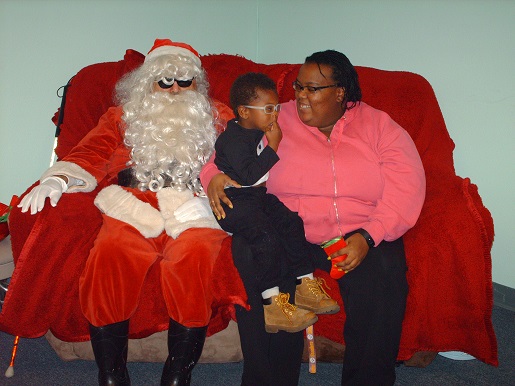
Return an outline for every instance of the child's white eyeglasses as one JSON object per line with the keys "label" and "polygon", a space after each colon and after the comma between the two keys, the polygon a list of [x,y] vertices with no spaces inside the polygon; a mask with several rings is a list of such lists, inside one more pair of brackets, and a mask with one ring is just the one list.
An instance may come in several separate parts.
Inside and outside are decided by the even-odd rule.
{"label": "child's white eyeglasses", "polygon": [[252,109],[256,109],[263,110],[265,114],[272,114],[275,112],[273,111],[279,112],[281,107],[281,105],[279,104],[275,105],[271,104],[268,104],[264,106],[256,106],[244,105],[244,107]]}

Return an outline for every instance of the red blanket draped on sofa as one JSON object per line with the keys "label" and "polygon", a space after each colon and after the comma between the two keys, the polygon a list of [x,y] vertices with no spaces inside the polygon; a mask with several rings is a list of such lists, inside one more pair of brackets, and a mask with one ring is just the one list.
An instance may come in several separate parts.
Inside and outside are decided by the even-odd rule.
{"label": "red blanket draped on sofa", "polygon": [[[410,289],[399,354],[399,360],[406,360],[419,351],[464,351],[489,364],[498,365],[496,340],[491,321],[492,301],[491,259],[490,252],[493,240],[493,221],[489,212],[483,205],[476,186],[467,179],[456,176],[453,163],[454,144],[449,136],[433,90],[425,79],[413,73],[384,71],[365,67],[357,67],[365,102],[388,113],[410,133],[419,151],[426,171],[427,189],[426,201],[417,225],[404,236],[408,263],[408,280]],[[35,217],[13,209],[10,219],[10,230],[16,264],[0,319],[0,329],[9,333],[29,337],[42,336],[49,328],[57,338],[66,341],[88,341],[87,323],[80,311],[78,300],[78,279],[101,222],[101,215],[93,204],[94,193],[64,194],[56,209],[48,206]],[[99,117],[112,103],[113,86],[121,75],[139,65],[144,55],[129,49],[122,61],[97,64],[84,68],[72,80],[68,91],[64,117],[56,153],[60,159],[96,124]],[[264,72],[277,82],[281,102],[294,98],[291,85],[301,64],[257,64],[240,56],[226,55],[209,55],[201,58],[208,73],[213,97],[228,105],[230,85],[238,75],[251,71]],[[220,332],[234,316],[232,304],[244,304],[245,294],[230,255],[231,238],[228,236],[220,253],[213,282],[218,294],[209,333]],[[132,320],[130,334],[132,338],[144,337],[167,328],[168,317],[160,294],[159,280],[147,280],[143,290],[141,305]],[[335,315],[322,315],[315,327],[315,333],[343,344],[341,327],[345,318],[343,310]],[[329,282],[331,295],[341,301],[336,283],[325,272],[316,272]],[[149,274],[151,278],[158,274],[159,265],[154,265]]]}

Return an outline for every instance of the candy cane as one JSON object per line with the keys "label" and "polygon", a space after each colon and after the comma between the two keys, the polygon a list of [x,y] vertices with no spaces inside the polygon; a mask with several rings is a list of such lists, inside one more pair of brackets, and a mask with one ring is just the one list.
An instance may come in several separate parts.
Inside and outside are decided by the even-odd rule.
{"label": "candy cane", "polygon": [[308,342],[309,365],[309,373],[315,374],[316,372],[316,353],[314,339],[314,332],[313,325],[312,325],[306,328],[306,335]]}
{"label": "candy cane", "polygon": [[9,366],[5,373],[5,377],[11,378],[14,374],[14,363],[16,356],[19,339],[19,336],[15,336],[13,348],[11,357],[11,361]]}

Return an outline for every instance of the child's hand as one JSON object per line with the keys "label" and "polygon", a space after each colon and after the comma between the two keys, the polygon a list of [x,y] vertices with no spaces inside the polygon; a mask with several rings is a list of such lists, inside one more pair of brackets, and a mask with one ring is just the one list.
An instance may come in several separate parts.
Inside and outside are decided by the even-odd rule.
{"label": "child's hand", "polygon": [[279,145],[280,142],[282,138],[282,132],[279,125],[277,121],[273,121],[270,125],[267,126],[265,133],[265,135],[268,141],[268,145],[277,152]]}

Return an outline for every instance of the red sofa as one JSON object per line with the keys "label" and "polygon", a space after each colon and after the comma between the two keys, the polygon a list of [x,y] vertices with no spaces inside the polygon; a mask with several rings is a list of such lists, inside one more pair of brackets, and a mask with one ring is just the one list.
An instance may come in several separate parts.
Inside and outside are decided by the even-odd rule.
{"label": "red sofa", "polygon": [[[463,351],[491,365],[498,365],[496,339],[491,320],[493,302],[490,253],[494,233],[492,216],[483,205],[476,186],[469,179],[456,176],[453,163],[454,144],[447,131],[437,100],[429,83],[421,76],[411,73],[357,67],[365,102],[388,113],[411,134],[422,159],[427,176],[427,196],[419,221],[405,236],[410,291],[398,359],[425,365],[440,351]],[[10,230],[16,267],[0,318],[0,330],[25,337],[38,337],[50,330],[55,337],[66,342],[88,341],[87,323],[81,313],[78,302],[78,278],[101,223],[100,214],[92,203],[98,189],[92,193],[65,194],[55,209],[47,205],[42,212],[34,216],[13,209],[10,218]],[[144,55],[130,49],[119,62],[99,63],[84,68],[70,81],[56,154],[60,159],[94,126],[102,113],[113,104],[112,95],[114,85],[121,75],[142,63]],[[281,102],[295,98],[291,85],[301,64],[258,64],[237,55],[203,55],[202,62],[208,73],[212,97],[228,105],[230,85],[238,75],[251,71],[264,72],[276,81]],[[223,330],[234,316],[233,304],[244,304],[245,294],[230,255],[231,238],[228,236],[220,254],[213,283],[219,296],[213,308],[215,312],[209,330],[209,335]],[[167,328],[167,315],[156,280],[146,280],[141,305],[130,323],[130,338],[143,338]],[[334,315],[322,315],[314,328],[321,341],[328,342],[333,354],[343,347],[342,328],[345,317],[344,311]],[[316,272],[329,282],[331,295],[341,301],[336,284],[325,272]],[[148,275],[155,279],[159,268],[156,264]]]}

